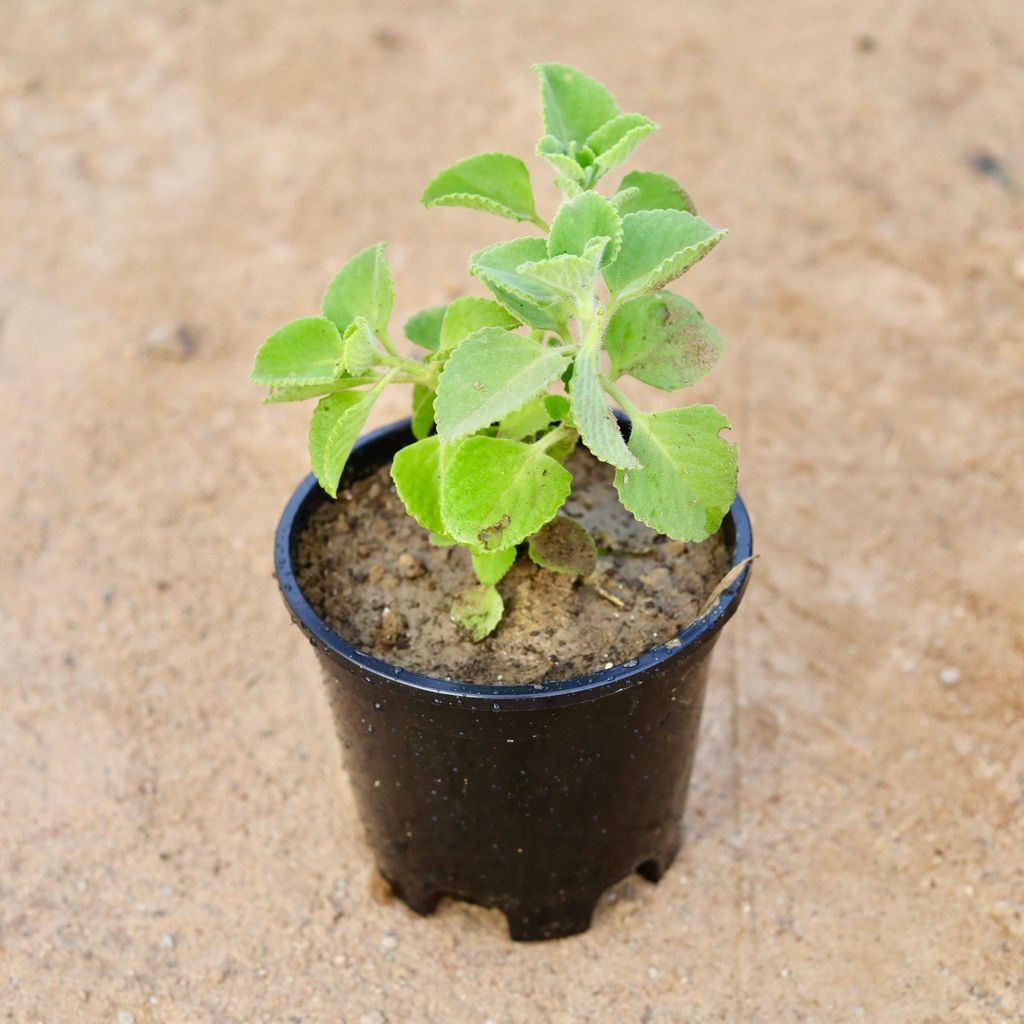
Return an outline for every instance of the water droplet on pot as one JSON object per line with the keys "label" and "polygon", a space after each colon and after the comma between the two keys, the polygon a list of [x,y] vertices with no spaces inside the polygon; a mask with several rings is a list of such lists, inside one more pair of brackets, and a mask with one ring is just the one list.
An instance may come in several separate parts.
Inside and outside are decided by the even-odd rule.
{"label": "water droplet on pot", "polygon": [[493,710],[497,712],[501,710],[501,704],[496,702],[492,704],[492,706]]}
{"label": "water droplet on pot", "polygon": [[374,701],[373,706],[374,710],[380,711],[382,708],[382,703],[378,701]]}

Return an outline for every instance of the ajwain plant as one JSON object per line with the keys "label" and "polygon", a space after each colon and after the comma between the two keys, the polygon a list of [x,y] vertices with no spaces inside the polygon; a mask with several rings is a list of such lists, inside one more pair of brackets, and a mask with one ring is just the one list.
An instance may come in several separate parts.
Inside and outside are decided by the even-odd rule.
{"label": "ajwain plant", "polygon": [[[323,489],[334,498],[349,454],[376,399],[392,384],[412,384],[412,443],[395,454],[390,474],[405,508],[438,544],[467,548],[478,582],[455,601],[451,617],[477,642],[494,630],[504,611],[496,585],[517,558],[517,547],[527,541],[529,557],[544,568],[588,577],[598,564],[595,543],[577,521],[558,515],[573,482],[564,464],[580,439],[595,457],[615,468],[615,486],[623,506],[655,531],[683,541],[702,540],[717,530],[735,495],[737,447],[718,436],[730,424],[716,408],[700,403],[651,413],[638,409],[616,382],[625,375],[667,392],[687,387],[706,375],[721,355],[721,336],[689,301],[663,288],[703,258],[726,235],[697,216],[692,200],[677,182],[665,174],[637,171],[625,175],[614,194],[603,196],[595,186],[658,127],[644,115],[621,112],[606,88],[576,69],[555,63],[538,65],[544,133],[535,151],[554,168],[562,201],[549,227],[537,211],[528,170],[519,158],[502,152],[465,158],[434,177],[421,196],[425,206],[465,206],[531,225],[539,232],[482,249],[470,257],[469,270],[494,297],[466,296],[416,313],[405,325],[405,336],[426,352],[420,360],[402,355],[388,332],[395,294],[383,242],[370,246],[345,264],[326,290],[321,315],[301,318],[274,333],[257,352],[251,380],[269,388],[267,403],[319,398],[308,433],[311,465]],[[626,442],[608,402],[627,412],[633,426]]]}

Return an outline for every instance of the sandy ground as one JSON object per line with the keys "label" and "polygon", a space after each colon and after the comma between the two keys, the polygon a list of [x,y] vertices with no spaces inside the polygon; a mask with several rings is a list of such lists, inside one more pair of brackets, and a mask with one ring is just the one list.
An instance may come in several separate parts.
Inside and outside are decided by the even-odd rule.
{"label": "sandy ground", "polygon": [[[1024,24],[1016,0],[819,2],[480,3],[62,2],[11,0],[0,7],[0,516],[0,1010],[15,1022],[250,1022],[376,1024],[435,1022],[1024,1022],[1024,354],[1024,134]],[[342,774],[312,651],[289,623],[271,576],[271,533],[285,498],[305,470],[305,407],[263,408],[246,379],[254,346],[279,323],[315,309],[325,282],[351,252],[388,237],[404,314],[458,293],[468,252],[517,228],[467,211],[419,209],[418,191],[438,167],[477,150],[530,152],[539,130],[529,61],[560,58],[599,74],[627,107],[653,115],[666,129],[644,146],[642,166],[674,172],[731,239],[686,280],[686,292],[724,332],[727,358],[697,392],[732,414],[761,558],[745,605],[718,651],[681,859],[659,887],[630,879],[611,893],[586,936],[540,946],[511,945],[498,915],[453,904],[428,921],[370,896],[366,850]],[[181,320],[196,343],[187,359],[163,358],[144,343],[153,328]],[[545,170],[530,158],[545,214],[553,209]],[[376,410],[377,424],[402,412],[395,402]]]}

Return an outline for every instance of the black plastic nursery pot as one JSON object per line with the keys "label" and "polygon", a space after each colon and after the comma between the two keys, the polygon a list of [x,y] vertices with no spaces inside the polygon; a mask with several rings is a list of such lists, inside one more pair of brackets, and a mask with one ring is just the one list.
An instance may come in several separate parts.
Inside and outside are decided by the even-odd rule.
{"label": "black plastic nursery pot", "polygon": [[[379,870],[408,906],[428,915],[444,895],[502,910],[514,940],[540,940],[586,931],[601,893],[634,870],[656,882],[671,865],[681,843],[683,818],[711,654],[723,627],[739,606],[750,573],[747,566],[710,611],[667,642],[629,662],[585,676],[537,685],[515,686],[439,679],[405,671],[359,650],[324,624],[300,591],[293,562],[297,541],[312,512],[328,499],[311,475],[298,487],[283,513],[276,536],[276,573],[290,612],[317,650],[344,755],[344,762]],[[414,439],[407,420],[366,435],[355,445],[345,474],[354,479],[374,471]],[[735,567],[751,554],[752,534],[746,510],[738,495],[723,525]]]}

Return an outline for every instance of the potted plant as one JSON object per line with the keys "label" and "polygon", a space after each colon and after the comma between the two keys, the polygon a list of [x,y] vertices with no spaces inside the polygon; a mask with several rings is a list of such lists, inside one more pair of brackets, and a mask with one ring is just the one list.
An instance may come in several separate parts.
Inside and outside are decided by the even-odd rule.
{"label": "potted plant", "polygon": [[[258,351],[252,376],[274,402],[317,399],[308,437],[313,472],[292,495],[277,532],[276,570],[285,601],[318,652],[357,801],[380,871],[410,907],[427,914],[443,894],[502,909],[515,939],[548,938],[585,930],[601,892],[634,869],[656,881],[676,855],[711,649],[744,593],[751,549],[750,523],[736,491],[736,447],[719,436],[730,424],[714,407],[700,403],[645,413],[619,388],[622,375],[671,392],[706,376],[721,352],[721,336],[686,299],[665,289],[726,236],[701,219],[679,183],[661,173],[631,172],[608,197],[595,188],[657,125],[640,114],[622,113],[604,86],[566,65],[538,65],[545,134],[536,150],[554,169],[562,201],[550,225],[538,214],[527,168],[516,156],[493,152],[465,159],[437,175],[422,194],[426,206],[467,206],[531,225],[533,233],[473,253],[468,270],[491,292],[423,310],[404,325],[423,358],[405,356],[389,333],[395,294],[383,242],[354,256],[328,286],[321,315],[298,319],[272,334]],[[396,384],[412,384],[412,418],[358,439],[375,399]]]}

